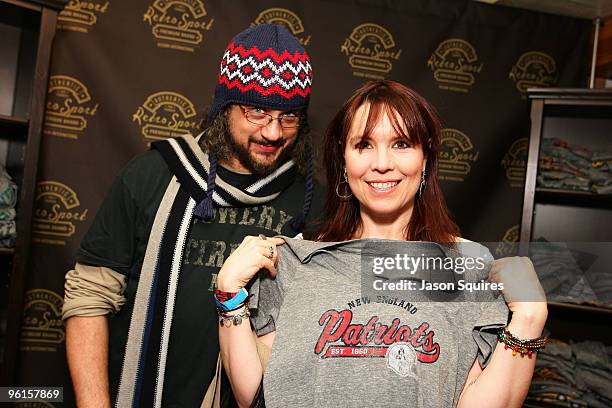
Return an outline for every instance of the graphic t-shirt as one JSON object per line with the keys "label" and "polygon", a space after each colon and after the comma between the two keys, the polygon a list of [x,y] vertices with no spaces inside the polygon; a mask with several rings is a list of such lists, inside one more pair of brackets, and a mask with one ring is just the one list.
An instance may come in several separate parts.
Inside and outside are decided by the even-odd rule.
{"label": "graphic t-shirt", "polygon": [[[264,234],[270,236],[281,234],[294,235],[298,232],[289,227],[291,219],[302,210],[305,187],[304,179],[300,177],[273,201],[257,206],[213,209],[213,220],[205,221],[194,217],[184,249],[167,360],[162,407],[190,408],[199,406],[214,373],[219,349],[218,338],[218,320],[213,295],[218,270],[246,235]],[[110,333],[109,346],[109,374],[111,399],[116,397],[136,291],[152,225],[162,197],[171,178],[167,165],[157,151],[151,151],[134,159],[117,178],[82,242],[77,259],[86,264],[110,268],[127,276],[127,284],[124,294],[127,302],[117,314],[109,318]],[[236,188],[245,188],[253,183],[257,176],[234,173],[220,166],[217,173]],[[320,200],[315,200],[307,221],[311,222],[320,212]],[[315,197],[321,192],[316,184]]]}
{"label": "graphic t-shirt", "polygon": [[[276,280],[263,275],[251,290],[252,321],[259,336],[277,330],[264,381],[264,394],[267,407],[454,407],[464,386],[468,371],[476,359],[485,367],[496,344],[496,331],[507,323],[508,310],[502,296],[491,290],[477,293],[464,290],[443,292],[440,297],[432,292],[397,290],[390,292],[367,291],[362,285],[364,258],[375,254],[375,246],[392,244],[408,255],[436,254],[441,257],[464,255],[480,256],[485,267],[466,269],[460,276],[463,282],[478,282],[487,277],[492,257],[487,248],[475,243],[458,243],[453,250],[433,244],[365,239],[340,243],[320,243],[287,238],[285,245],[280,246]],[[422,282],[437,280],[430,274],[405,274],[420,288]],[[363,254],[364,248],[372,253]]]}

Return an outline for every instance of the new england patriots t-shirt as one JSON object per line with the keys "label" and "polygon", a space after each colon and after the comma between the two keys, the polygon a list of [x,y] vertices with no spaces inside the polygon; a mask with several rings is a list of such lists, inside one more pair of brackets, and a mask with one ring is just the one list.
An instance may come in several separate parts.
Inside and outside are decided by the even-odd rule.
{"label": "new england patriots t-shirt", "polygon": [[463,268],[460,277],[465,282],[481,282],[487,278],[492,256],[484,246],[470,242],[461,242],[450,248],[431,243],[376,240],[358,240],[335,243],[316,242],[286,238],[286,244],[278,247],[279,259],[276,279],[271,279],[263,273],[251,288],[251,321],[259,336],[276,330],[276,336],[264,378],[264,394],[267,407],[348,407],[359,406],[382,407],[450,407],[456,405],[470,368],[476,360],[485,367],[495,346],[497,330],[508,322],[508,310],[502,296],[494,291],[483,291],[477,294],[464,290],[446,291],[440,298],[417,289],[432,280],[422,273],[406,273],[417,290],[398,290],[388,291],[364,290],[364,249],[373,252],[371,248],[392,246],[408,256],[422,257],[425,253],[442,257],[469,255],[483,260],[484,268]]}

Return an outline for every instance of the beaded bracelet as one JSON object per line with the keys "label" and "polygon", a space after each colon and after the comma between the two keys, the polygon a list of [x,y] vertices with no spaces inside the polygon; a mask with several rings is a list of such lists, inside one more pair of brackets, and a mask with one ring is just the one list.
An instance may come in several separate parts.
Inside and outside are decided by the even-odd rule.
{"label": "beaded bracelet", "polygon": [[504,344],[504,349],[512,348],[512,355],[515,356],[518,352],[523,358],[526,354],[530,359],[535,351],[536,352],[544,348],[548,340],[548,336],[542,336],[534,339],[522,340],[516,337],[505,327],[498,332],[498,340]]}
{"label": "beaded bracelet", "polygon": [[250,313],[247,306],[244,310],[239,313],[234,314],[230,314],[226,312],[220,311],[218,310],[219,321],[219,325],[229,328],[232,324],[235,326],[242,324],[244,318],[250,318]]}

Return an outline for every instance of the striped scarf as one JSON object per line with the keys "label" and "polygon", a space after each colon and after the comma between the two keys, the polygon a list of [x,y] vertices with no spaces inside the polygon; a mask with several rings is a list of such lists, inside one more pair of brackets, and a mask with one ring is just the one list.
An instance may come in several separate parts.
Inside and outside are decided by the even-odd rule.
{"label": "striped scarf", "polygon": [[194,213],[197,217],[197,209],[211,205],[204,202],[209,198],[219,207],[240,207],[258,205],[272,201],[295,180],[296,172],[293,160],[284,164],[271,174],[258,180],[244,190],[238,189],[218,175],[211,180],[210,173],[215,173],[215,163],[199,148],[197,139],[189,135],[180,137],[152,143],[152,147],[160,153],[173,174],[157,211],[149,238],[141,271],[130,324],[116,403],[116,407],[161,407],[166,363],[174,309],[184,249],[188,237]]}

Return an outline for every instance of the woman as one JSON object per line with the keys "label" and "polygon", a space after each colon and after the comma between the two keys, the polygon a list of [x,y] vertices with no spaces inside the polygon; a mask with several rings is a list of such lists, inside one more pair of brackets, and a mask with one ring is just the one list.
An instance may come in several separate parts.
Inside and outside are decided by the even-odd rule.
{"label": "woman", "polygon": [[[264,371],[257,354],[257,340],[273,349],[263,384],[266,406],[401,406],[520,407],[527,392],[536,360],[532,356],[546,341],[540,337],[547,317],[546,304],[529,260],[513,258],[493,262],[485,248],[459,239],[459,231],[448,215],[436,174],[441,125],[434,108],[413,91],[394,81],[371,81],[355,92],[334,118],[325,135],[325,153],[328,187],[325,219],[313,242],[278,238],[247,237],[226,262],[218,274],[216,295],[220,312],[220,340],[223,362],[239,406],[249,406],[258,390]],[[452,258],[483,255],[487,268],[468,268],[463,280],[477,282],[491,274],[506,285],[503,292],[512,317],[496,343],[496,333],[507,324],[507,309],[502,299],[494,300],[494,292],[482,292],[479,299],[470,293],[414,291],[371,292],[369,284],[362,287],[362,266],[401,253],[414,257]],[[262,277],[251,289],[252,321],[256,335],[245,322],[248,315],[245,286],[263,267],[272,278]],[[457,274],[425,274],[420,271],[405,275],[423,285],[437,279],[456,283]],[[527,285],[533,289],[533,295],[525,293]],[[522,297],[511,291],[518,287]]]}

